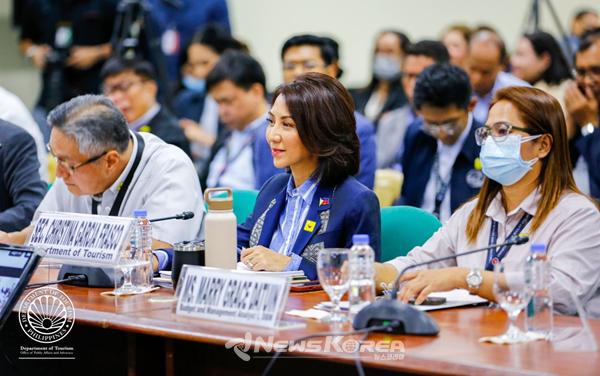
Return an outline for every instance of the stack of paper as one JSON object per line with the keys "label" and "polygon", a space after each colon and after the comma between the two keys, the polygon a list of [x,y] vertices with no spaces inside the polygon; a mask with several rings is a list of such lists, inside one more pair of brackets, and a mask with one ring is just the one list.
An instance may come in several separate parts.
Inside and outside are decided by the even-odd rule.
{"label": "stack of paper", "polygon": [[237,271],[257,273],[265,273],[269,275],[276,276],[293,277],[294,283],[299,279],[306,279],[305,274],[304,276],[304,271],[300,270],[296,271],[278,272],[260,271],[255,271],[249,268],[244,264],[242,262],[238,262],[237,267]]}

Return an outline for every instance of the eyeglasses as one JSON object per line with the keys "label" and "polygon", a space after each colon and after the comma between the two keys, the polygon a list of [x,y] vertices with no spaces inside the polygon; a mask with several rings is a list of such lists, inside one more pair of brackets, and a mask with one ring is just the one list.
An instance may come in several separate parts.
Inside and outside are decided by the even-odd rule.
{"label": "eyeglasses", "polygon": [[301,67],[303,71],[309,71],[316,68],[324,68],[328,66],[324,64],[322,65],[312,61],[306,61],[304,62],[291,62],[285,63],[282,68],[286,71],[295,70],[298,68],[296,67]]}
{"label": "eyeglasses", "polygon": [[77,165],[72,166],[67,163],[55,155],[51,148],[49,142],[46,146],[48,151],[55,160],[56,162],[60,164],[72,175],[74,174],[76,169],[85,165],[96,161],[108,153],[108,151],[104,151],[103,153],[84,162],[76,164]]}
{"label": "eyeglasses", "polygon": [[525,128],[517,127],[510,124],[504,123],[498,123],[490,127],[481,127],[476,129],[475,136],[477,145],[483,146],[488,136],[491,135],[495,142],[502,142],[506,140],[512,129],[520,131],[525,132],[531,135],[537,135],[542,133],[537,133]]}
{"label": "eyeglasses", "polygon": [[424,130],[432,136],[437,137],[440,133],[442,131],[448,135],[453,136],[460,127],[460,125],[458,122],[454,121],[442,124],[432,124],[425,121],[422,128]]}
{"label": "eyeglasses", "polygon": [[600,66],[594,66],[587,69],[585,69],[579,68],[575,69],[576,73],[578,79],[583,79],[588,75],[593,79],[600,80]]}
{"label": "eyeglasses", "polygon": [[124,93],[131,89],[134,85],[143,83],[149,80],[147,80],[141,79],[143,80],[133,81],[125,81],[120,83],[116,85],[103,85],[102,90],[104,94],[108,96],[108,95],[112,94],[117,91]]}

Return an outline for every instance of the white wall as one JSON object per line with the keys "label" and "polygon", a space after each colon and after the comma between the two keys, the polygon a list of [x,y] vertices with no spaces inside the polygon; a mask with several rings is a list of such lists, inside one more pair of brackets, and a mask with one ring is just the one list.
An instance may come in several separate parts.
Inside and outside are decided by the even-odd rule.
{"label": "white wall", "polygon": [[[375,36],[383,29],[397,29],[403,31],[414,41],[422,39],[438,39],[445,28],[452,24],[463,23],[473,27],[484,23],[498,29],[510,49],[518,40],[532,0],[336,0],[228,0],[234,35],[249,44],[252,54],[261,62],[267,74],[268,86],[272,89],[282,81],[280,50],[285,40],[294,35],[309,33],[334,37],[341,45],[341,64],[345,71],[341,81],[349,87],[364,86],[370,78],[370,65]],[[563,26],[569,28],[573,14],[581,8],[592,7],[600,11],[600,0],[552,0]],[[544,0],[542,0],[541,27],[554,34],[558,34]]]}

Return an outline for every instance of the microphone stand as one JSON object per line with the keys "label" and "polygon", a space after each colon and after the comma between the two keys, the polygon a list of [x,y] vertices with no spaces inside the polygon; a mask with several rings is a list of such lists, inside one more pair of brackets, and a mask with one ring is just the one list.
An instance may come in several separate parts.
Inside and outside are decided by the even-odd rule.
{"label": "microphone stand", "polygon": [[401,271],[395,280],[390,299],[385,299],[376,301],[364,308],[357,314],[353,323],[354,329],[363,329],[369,327],[383,325],[392,321],[399,321],[400,325],[392,328],[388,326],[387,331],[395,333],[433,336],[439,334],[439,327],[436,321],[429,315],[425,312],[419,310],[412,306],[397,300],[397,295],[399,287],[399,282],[402,276],[407,270],[426,265],[438,262],[484,251],[494,248],[510,245],[524,244],[529,241],[529,237],[525,236],[520,236],[515,239],[499,244],[492,245],[487,247],[466,252],[443,257],[408,266]]}

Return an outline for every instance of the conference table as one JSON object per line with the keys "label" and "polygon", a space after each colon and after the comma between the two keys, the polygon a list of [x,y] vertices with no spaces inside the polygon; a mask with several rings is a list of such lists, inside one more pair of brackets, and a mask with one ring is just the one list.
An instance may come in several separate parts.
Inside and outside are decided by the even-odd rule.
{"label": "conference table", "polygon": [[[56,345],[74,347],[76,360],[36,360],[18,359],[20,346],[30,345],[18,324],[18,304],[2,332],[1,338],[4,349],[22,375],[36,374],[85,375],[247,375],[262,374],[273,354],[264,351],[255,353],[251,346],[259,336],[265,341],[290,341],[313,333],[351,331],[351,324],[328,324],[312,319],[306,319],[284,314],[281,319],[301,326],[278,330],[180,317],[173,314],[173,290],[167,287],[148,294],[118,298],[100,295],[105,289],[57,285],[71,299],[75,308],[75,324],[71,333]],[[507,315],[503,310],[484,306],[475,306],[435,311],[430,313],[440,326],[440,335],[430,337],[377,333],[370,334],[366,341],[385,343],[401,340],[405,351],[361,353],[361,360],[367,374],[426,374],[455,375],[476,374],[497,375],[538,375],[542,374],[589,375],[600,373],[600,360],[597,352],[568,350],[578,346],[580,336],[555,343],[544,341],[513,345],[501,345],[479,342],[479,337],[499,335],[508,327]],[[331,346],[328,351],[297,351],[281,354],[270,375],[307,375],[356,374],[353,352]],[[290,293],[285,310],[306,310],[321,302],[329,300],[324,292]],[[554,316],[555,328],[577,327],[582,325],[577,317]],[[56,271],[39,268],[31,282],[42,282]],[[589,320],[596,339],[600,337],[600,320]],[[239,338],[240,348],[236,351],[225,343]],[[238,356],[245,348],[250,359],[245,361]],[[362,336],[354,334],[341,340],[358,339]],[[9,368],[3,368],[2,375],[11,374]]]}

